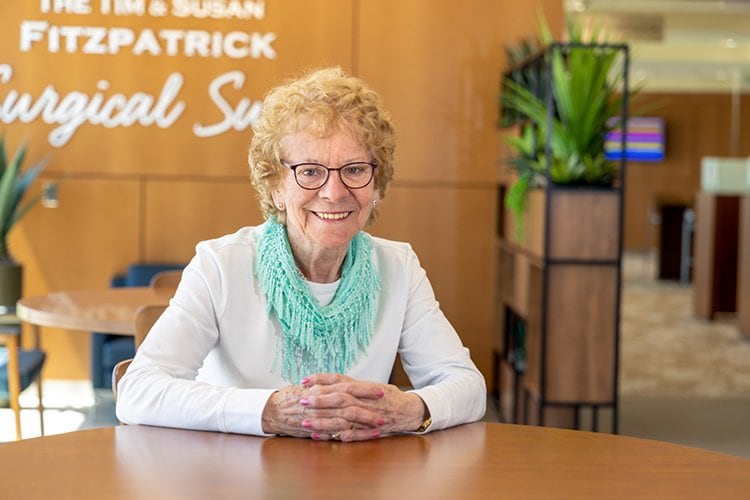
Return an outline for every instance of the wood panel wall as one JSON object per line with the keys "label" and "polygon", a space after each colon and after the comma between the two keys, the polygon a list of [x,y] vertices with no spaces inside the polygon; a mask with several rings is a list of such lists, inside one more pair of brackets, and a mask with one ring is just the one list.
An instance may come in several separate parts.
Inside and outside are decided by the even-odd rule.
{"label": "wood panel wall", "polygon": [[[504,63],[503,47],[535,32],[538,5],[542,6],[552,26],[562,26],[562,1],[525,2],[470,0],[349,0],[325,1],[279,0],[267,5],[284,10],[273,29],[285,33],[284,62],[274,66],[260,65],[262,74],[253,82],[273,82],[305,67],[338,64],[369,81],[382,95],[397,124],[399,139],[395,180],[382,205],[380,218],[370,231],[380,236],[411,242],[432,280],[438,299],[483,372],[489,378],[492,337],[494,331],[496,191],[495,183],[497,92],[500,71]],[[64,152],[56,151],[46,178],[60,180],[58,209],[35,208],[11,235],[13,253],[26,269],[25,295],[32,295],[57,290],[107,287],[111,276],[136,261],[188,261],[197,242],[262,221],[245,169],[248,133],[229,135],[207,153],[188,136],[171,133],[163,136],[160,147],[144,147],[137,133],[126,130],[92,142],[94,131],[84,128]],[[44,328],[43,345],[49,354],[46,378],[89,378],[89,335]],[[6,127],[15,141],[31,129],[33,153],[42,156],[41,130],[18,124]],[[71,56],[54,64],[83,71],[94,72],[92,59]],[[125,60],[109,73],[128,75],[134,61]],[[19,16],[30,16],[34,10],[25,2],[16,2],[7,9],[21,8]],[[219,63],[202,62],[198,73],[218,70]],[[175,167],[174,157],[187,158]],[[291,42],[292,31],[300,38]]]}
{"label": "wood panel wall", "polygon": [[692,207],[697,192],[700,188],[700,170],[701,158],[705,156],[750,156],[750,95],[742,95],[738,100],[738,141],[733,147],[731,137],[733,105],[732,95],[727,94],[642,94],[637,98],[634,110],[643,109],[646,115],[664,117],[666,126],[666,156],[662,163],[627,163],[624,244],[627,250],[651,250],[659,247],[658,215],[660,206],[666,204],[682,204]]}

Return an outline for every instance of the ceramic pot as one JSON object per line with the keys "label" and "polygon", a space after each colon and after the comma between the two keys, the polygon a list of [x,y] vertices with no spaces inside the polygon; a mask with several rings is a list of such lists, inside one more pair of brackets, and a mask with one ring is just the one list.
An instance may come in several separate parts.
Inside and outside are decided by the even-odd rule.
{"label": "ceramic pot", "polygon": [[15,311],[17,301],[21,298],[23,277],[23,269],[21,265],[13,262],[0,263],[0,314],[2,314]]}

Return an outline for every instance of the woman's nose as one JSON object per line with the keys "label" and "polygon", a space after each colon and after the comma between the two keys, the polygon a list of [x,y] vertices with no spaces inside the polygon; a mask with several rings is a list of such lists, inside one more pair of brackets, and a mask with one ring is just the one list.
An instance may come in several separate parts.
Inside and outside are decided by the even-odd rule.
{"label": "woman's nose", "polygon": [[349,192],[348,188],[343,183],[337,170],[332,172],[331,171],[327,182],[319,189],[319,195],[322,197],[332,201],[338,201],[348,196]]}

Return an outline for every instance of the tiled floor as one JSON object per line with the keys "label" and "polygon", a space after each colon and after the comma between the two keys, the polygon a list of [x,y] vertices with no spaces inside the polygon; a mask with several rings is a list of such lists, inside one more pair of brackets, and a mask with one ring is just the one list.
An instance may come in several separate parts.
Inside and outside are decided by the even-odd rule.
{"label": "tiled floor", "polygon": [[[620,433],[624,435],[660,440],[737,455],[750,459],[750,395],[744,389],[744,369],[750,365],[750,358],[746,363],[727,363],[743,371],[733,385],[724,383],[732,374],[722,373],[722,381],[726,387],[741,389],[719,393],[703,392],[700,385],[687,386],[678,378],[675,382],[670,374],[662,379],[663,390],[659,392],[654,387],[634,382],[638,374],[633,370],[622,370],[629,379],[623,381],[619,408]],[[93,427],[116,425],[112,395],[110,390],[93,391],[87,381],[51,381],[45,381],[45,434],[52,434]],[[633,329],[633,322],[646,315],[651,322],[648,327],[650,332],[657,332],[659,327],[653,323],[655,317],[670,322],[681,321],[685,328],[699,328],[703,335],[711,335],[711,328],[719,328],[720,335],[726,335],[726,325],[696,324],[684,306],[685,287],[665,285],[659,288],[658,314],[643,314],[626,308],[642,307],[641,303],[650,304],[649,300],[639,302],[626,299],[623,304],[623,333]],[[635,284],[644,284],[643,278],[653,276],[653,256],[647,255],[626,258],[624,287],[626,291]],[[11,410],[0,408],[0,442],[14,440],[14,424]],[[23,438],[39,436],[39,418],[36,410],[23,410]],[[485,421],[500,421],[494,401],[489,401]],[[33,388],[22,395],[22,405],[34,407],[36,399]],[[667,316],[663,314],[668,304],[681,302],[681,312]],[[685,361],[673,360],[672,372],[682,365],[696,365],[691,357]],[[734,339],[732,352],[748,348],[746,341]],[[685,346],[681,345],[664,351],[665,356]],[[623,346],[623,356],[632,355],[633,351]],[[653,379],[662,375],[652,371],[646,374]],[[629,335],[623,335],[623,343],[632,342]],[[677,339],[683,343],[689,341],[689,335]],[[648,370],[653,370],[664,363],[654,363]],[[606,423],[608,417],[604,411],[600,418]],[[676,390],[667,388],[665,384],[673,384]],[[687,316],[675,319],[675,314]],[[639,325],[635,330],[644,330]]]}
{"label": "tiled floor", "polygon": [[[43,396],[45,403],[44,420],[46,436],[86,428],[114,425],[117,423],[114,413],[114,401],[110,390],[93,390],[89,381],[45,380],[43,384]],[[40,435],[40,420],[38,411],[34,409],[37,404],[36,390],[33,385],[21,395],[21,406],[25,408],[21,412],[23,438],[36,437]],[[0,442],[15,440],[15,426],[13,414],[10,409],[4,408],[0,410]]]}

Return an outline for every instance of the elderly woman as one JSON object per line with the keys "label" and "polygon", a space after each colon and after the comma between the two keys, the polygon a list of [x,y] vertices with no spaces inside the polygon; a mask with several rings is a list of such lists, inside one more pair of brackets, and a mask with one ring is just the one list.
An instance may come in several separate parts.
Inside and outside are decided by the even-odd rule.
{"label": "elderly woman", "polygon": [[[365,83],[337,69],[323,69],[277,87],[265,97],[262,114],[255,125],[249,156],[250,171],[267,221],[260,226],[243,228],[234,234],[200,243],[168,308],[150,331],[118,388],[117,416],[123,422],[260,435],[283,435],[325,440],[357,441],[378,438],[386,434],[430,431],[480,419],[485,412],[485,381],[437,303],[427,277],[410,245],[369,236],[361,230],[376,217],[376,208],[393,176],[394,129],[376,94]],[[415,390],[405,391],[387,383],[397,354]]]}

